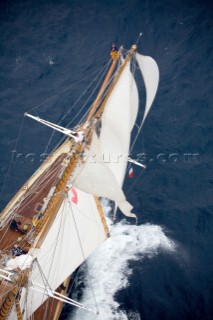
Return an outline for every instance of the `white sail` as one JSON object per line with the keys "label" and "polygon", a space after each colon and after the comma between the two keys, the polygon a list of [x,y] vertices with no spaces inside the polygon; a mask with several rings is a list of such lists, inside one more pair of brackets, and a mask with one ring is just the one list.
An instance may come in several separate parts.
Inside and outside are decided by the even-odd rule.
{"label": "white sail", "polygon": [[93,194],[100,197],[104,197],[109,199],[115,201],[118,206],[125,215],[131,217],[135,217],[135,215],[131,213],[132,206],[127,202],[124,194],[115,177],[110,169],[103,163],[86,163],[83,167],[79,173],[77,180],[73,182],[73,186],[74,185],[81,190]]}
{"label": "white sail", "polygon": [[17,313],[15,305],[12,307],[12,308],[11,312],[9,316],[8,320],[18,320]]}
{"label": "white sail", "polygon": [[[123,213],[125,216],[137,218],[135,214],[131,213],[132,207],[127,201],[122,189],[113,172],[109,166],[103,162],[101,158],[101,154],[102,146],[95,132],[92,138],[92,142],[88,151],[88,155],[87,160],[83,165],[77,168],[73,179],[72,177],[70,181],[74,186],[83,191],[99,197],[104,197],[114,201]],[[118,164],[118,168],[121,163]]]}
{"label": "white sail", "polygon": [[136,58],[144,80],[146,91],[146,101],[145,110],[143,118],[142,123],[143,124],[148,113],[154,100],[157,91],[159,80],[159,71],[158,66],[154,59],[148,56],[146,56],[136,53]]}
{"label": "white sail", "polygon": [[100,141],[102,153],[104,154],[106,164],[114,174],[119,185],[122,186],[126,169],[127,158],[129,154],[130,138],[130,134],[136,120],[138,109],[138,94],[136,85],[130,70],[130,64],[128,63],[107,102],[102,117],[102,126],[100,136]]}
{"label": "white sail", "polygon": [[[68,193],[68,198],[64,200],[50,230],[47,235],[41,247],[38,251],[37,256],[38,262],[46,279],[51,289],[55,290],[69,275],[73,273],[80,264],[107,238],[96,203],[93,196],[73,188]],[[34,291],[30,286],[27,299],[28,306],[27,307],[28,313],[26,318],[36,310],[48,297],[41,293]],[[44,285],[41,281],[41,275],[38,275],[38,270],[32,273],[30,280]]]}

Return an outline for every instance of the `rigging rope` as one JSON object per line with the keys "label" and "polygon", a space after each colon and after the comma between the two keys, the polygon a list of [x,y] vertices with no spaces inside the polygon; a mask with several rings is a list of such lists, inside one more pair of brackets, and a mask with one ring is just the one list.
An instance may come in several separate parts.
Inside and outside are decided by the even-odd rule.
{"label": "rigging rope", "polygon": [[[75,120],[78,116],[83,110],[91,97],[94,93],[101,81],[106,72],[110,62],[110,60],[100,71],[98,74],[89,85],[78,98],[70,108],[60,120],[58,123],[59,126],[62,122],[68,115],[81,99],[86,93],[96,80],[99,78],[98,84],[95,87],[95,88],[85,102],[73,119],[68,123],[67,127],[69,127]],[[55,129],[52,133],[48,142],[45,150],[44,153],[46,153],[52,140],[55,133]],[[101,72],[105,69],[104,73]],[[100,74],[102,74],[101,78],[100,75]]]}
{"label": "rigging rope", "polygon": [[50,97],[45,100],[28,111],[26,112],[28,113],[35,110],[36,109],[41,106],[45,104],[59,95],[69,90],[74,86],[78,84],[87,79],[100,70],[101,70],[106,67],[105,66],[103,67],[98,68],[98,69],[82,79],[73,84],[72,84],[64,89],[62,90]]}
{"label": "rigging rope", "polygon": [[[105,66],[98,69],[82,79],[73,84],[69,86],[37,105],[28,111],[26,112],[28,113],[32,111],[33,111],[37,114],[35,110],[53,99],[59,95],[69,90],[76,85],[87,79],[97,72],[100,72],[108,67],[110,63],[110,61],[109,60]],[[6,174],[1,191],[0,195],[0,199],[2,198],[6,185],[7,181],[11,168],[11,166],[13,162],[15,154],[15,152],[13,152],[11,158]],[[22,131],[25,118],[25,116],[23,116],[21,124],[19,130],[17,138],[15,143],[14,150],[16,150],[20,136]],[[80,99],[87,91],[91,84],[90,84],[86,90],[85,90],[81,96],[76,102],[67,112],[62,118],[59,123],[61,123],[71,111],[72,109],[77,103]],[[47,145],[45,152],[46,153],[54,134],[54,131]],[[64,139],[64,136],[53,150],[54,151],[61,143]],[[98,73],[98,75],[95,79],[100,75]],[[92,84],[95,81],[93,80]]]}
{"label": "rigging rope", "polygon": [[[51,174],[55,171],[59,170],[61,167],[60,163],[58,166],[59,167],[56,167],[54,171],[50,172],[47,171],[44,176],[44,178],[39,184],[39,181],[36,181],[34,186],[30,189],[31,193],[26,193],[22,199],[21,197],[21,200],[15,208],[13,206],[14,212],[13,210],[12,215],[10,215],[9,220],[13,219],[16,215],[17,211],[19,210],[25,199],[27,197],[33,193],[39,188],[45,178],[47,180],[50,174]],[[10,227],[9,223],[5,230],[1,238],[2,241],[7,232]],[[55,185],[58,178],[57,176],[53,182],[52,186],[54,186]],[[6,223],[8,219],[7,218],[5,222],[4,220],[4,224]],[[25,204],[24,209],[26,206]],[[14,244],[16,243],[15,241]],[[9,248],[10,244],[8,247]],[[7,247],[6,248],[7,250]]]}

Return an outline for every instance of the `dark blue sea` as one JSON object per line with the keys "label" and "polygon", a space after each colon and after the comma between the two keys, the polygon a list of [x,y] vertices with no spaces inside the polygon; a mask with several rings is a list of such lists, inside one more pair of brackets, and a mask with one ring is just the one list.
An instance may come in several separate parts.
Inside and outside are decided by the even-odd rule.
{"label": "dark blue sea", "polygon": [[[157,61],[160,71],[160,86],[155,100],[132,155],[147,165],[146,171],[136,166],[133,180],[126,177],[124,187],[125,192],[139,218],[137,227],[132,221],[125,222],[119,213],[116,225],[112,226],[112,239],[110,243],[98,251],[81,270],[78,287],[83,290],[79,297],[88,306],[92,300],[88,283],[91,282],[100,311],[99,317],[83,312],[76,312],[70,307],[66,307],[59,319],[146,320],[213,320],[213,216],[212,127],[213,113],[212,109],[213,27],[213,5],[212,1],[182,0],[107,0],[56,0],[37,1],[29,0],[0,0],[0,164],[1,210],[24,182],[37,168],[45,156],[62,137],[59,133],[52,136],[51,130],[23,116],[26,111],[67,127],[75,121],[74,117],[85,100],[74,103],[109,60],[109,52],[112,41],[128,49],[136,40],[139,33],[144,32],[137,49],[140,53],[151,56]],[[140,89],[141,96],[139,118],[142,114],[145,98],[143,85]]]}

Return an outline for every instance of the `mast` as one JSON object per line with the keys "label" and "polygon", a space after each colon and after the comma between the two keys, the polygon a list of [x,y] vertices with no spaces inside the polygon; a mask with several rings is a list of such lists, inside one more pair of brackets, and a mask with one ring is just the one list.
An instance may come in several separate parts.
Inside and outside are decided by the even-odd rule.
{"label": "mast", "polygon": [[[47,232],[49,228],[52,219],[58,211],[62,202],[64,198],[64,193],[66,193],[66,185],[78,161],[80,155],[83,150],[83,144],[79,143],[62,177],[58,183],[55,190],[45,211],[42,219],[39,223],[36,229],[36,235],[40,234],[39,239],[36,244],[36,248],[40,247]],[[112,63],[99,92],[92,107],[88,116],[87,121],[91,120],[93,118],[96,109],[103,95],[104,91],[117,63],[119,55],[119,51],[115,59]],[[130,60],[132,55],[136,49],[136,45],[132,45],[131,49],[117,75],[104,100],[97,112],[95,116],[96,118],[100,118],[100,117],[109,98],[109,97],[118,81],[125,67]],[[87,137],[91,136],[92,131],[87,131],[86,133]],[[108,231],[104,223],[104,227],[108,235]],[[98,202],[96,197],[96,203]]]}
{"label": "mast", "polygon": [[114,88],[121,76],[121,75],[127,64],[130,60],[132,56],[132,55],[136,50],[136,45],[133,45],[125,60],[118,73],[109,90],[104,100],[96,114],[96,118],[100,118],[102,113],[109,98]]}
{"label": "mast", "polygon": [[119,51],[116,56],[114,60],[113,59],[109,70],[102,85],[96,98],[94,102],[87,118],[87,121],[90,121],[92,118],[101,99],[103,95],[104,91],[106,88],[110,78],[111,77],[114,70],[116,66],[120,55],[120,51]]}
{"label": "mast", "polygon": [[8,294],[2,306],[1,305],[0,314],[0,320],[4,320],[8,318],[8,316],[11,311],[13,305],[15,301],[16,297],[18,293],[18,285],[16,285]]}
{"label": "mast", "polygon": [[46,209],[43,214],[43,218],[42,219],[39,223],[35,231],[36,235],[40,235],[38,240],[37,241],[36,246],[38,249],[41,245],[48,230],[50,226],[49,222],[53,219],[55,215],[58,211],[63,200],[68,190],[66,190],[66,185],[75,166],[82,150],[82,144],[79,144],[69,163],[60,180],[57,185],[53,195],[50,200]]}

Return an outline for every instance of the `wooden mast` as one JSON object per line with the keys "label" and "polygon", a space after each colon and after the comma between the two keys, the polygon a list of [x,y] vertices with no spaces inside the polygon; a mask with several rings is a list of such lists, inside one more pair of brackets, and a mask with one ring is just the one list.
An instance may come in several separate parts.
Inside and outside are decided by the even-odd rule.
{"label": "wooden mast", "polygon": [[[36,247],[40,247],[44,239],[44,238],[48,231],[51,222],[56,213],[57,213],[64,198],[64,193],[66,192],[65,188],[67,183],[74,168],[77,163],[80,154],[82,150],[82,144],[80,143],[76,151],[70,161],[62,177],[58,183],[55,190],[53,195],[46,209],[43,214],[43,217],[39,223],[37,227],[35,232],[37,235],[40,233],[39,239],[37,240]],[[87,121],[90,121],[93,117],[97,107],[101,99],[114,70],[117,64],[120,54],[119,50],[114,60],[112,60],[112,63],[102,85],[94,102],[87,118]],[[109,231],[106,224],[105,219],[103,219],[103,213],[100,209],[98,202],[99,202],[97,198],[95,198],[96,203],[102,220],[106,234],[109,235]]]}
{"label": "wooden mast", "polygon": [[64,172],[62,177],[58,183],[54,192],[54,193],[49,202],[48,205],[43,214],[43,217],[39,223],[35,231],[36,235],[40,235],[38,241],[37,239],[36,248],[40,247],[43,241],[45,236],[47,233],[51,223],[55,215],[58,211],[66,193],[69,190],[66,190],[66,185],[75,166],[82,150],[82,144],[79,144],[66,169]]}
{"label": "wooden mast", "polygon": [[113,59],[109,70],[102,85],[96,98],[94,102],[87,118],[87,121],[90,121],[92,118],[101,99],[109,81],[116,66],[120,55],[120,51],[119,50],[114,60]]}
{"label": "wooden mast", "polygon": [[109,90],[105,98],[96,114],[96,118],[100,118],[101,114],[102,114],[106,104],[112,92],[120,77],[123,71],[127,64],[130,60],[132,55],[135,51],[136,49],[136,45],[133,45],[131,48],[131,49],[125,60],[118,73]]}

